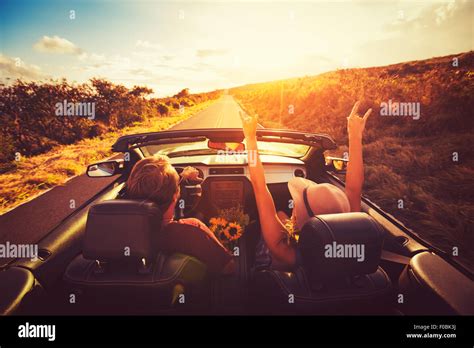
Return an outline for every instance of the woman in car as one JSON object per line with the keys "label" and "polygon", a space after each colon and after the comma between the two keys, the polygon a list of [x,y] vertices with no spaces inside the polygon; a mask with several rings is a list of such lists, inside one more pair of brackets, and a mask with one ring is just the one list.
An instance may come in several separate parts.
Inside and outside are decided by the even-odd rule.
{"label": "woman in car", "polygon": [[[206,264],[208,269],[212,273],[228,274],[234,272],[235,264],[232,256],[209,229],[206,225],[196,218],[190,218],[175,220],[174,215],[175,209],[180,193],[180,182],[187,179],[198,180],[198,171],[192,167],[186,167],[181,174],[181,178],[171,164],[168,157],[160,155],[143,159],[136,163],[127,181],[127,197],[131,199],[148,199],[156,203],[161,210],[163,216],[158,248],[163,248],[167,251],[178,252],[194,256]],[[193,229],[179,228],[183,225],[190,225],[196,227]]]}
{"label": "woman in car", "polygon": [[[356,102],[347,120],[347,126],[349,141],[349,156],[350,160],[347,168],[345,192],[333,185],[325,183],[319,184],[303,178],[293,178],[288,183],[289,190],[293,200],[293,210],[291,219],[295,229],[300,230],[308,219],[314,215],[335,213],[356,212],[361,210],[361,194],[364,178],[362,152],[362,136],[366,122],[372,110],[370,108],[362,117],[358,114],[359,102]],[[259,157],[256,137],[257,119],[240,113],[246,140],[249,159],[249,171],[258,209],[263,240],[257,245],[257,262],[276,269],[288,270],[303,262],[295,240],[286,226],[289,219],[282,211],[277,213],[273,199],[265,181],[264,169]]]}

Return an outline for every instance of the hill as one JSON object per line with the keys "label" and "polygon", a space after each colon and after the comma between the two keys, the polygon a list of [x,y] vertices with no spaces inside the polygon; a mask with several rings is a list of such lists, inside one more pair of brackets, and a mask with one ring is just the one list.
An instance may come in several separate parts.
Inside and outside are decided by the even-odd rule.
{"label": "hill", "polygon": [[[474,92],[474,51],[461,54],[403,63],[381,67],[337,70],[319,75],[255,84],[234,88],[229,91],[249,113],[258,114],[260,123],[267,127],[283,128],[331,134],[340,146],[333,154],[341,156],[347,151],[346,119],[356,99],[362,101],[361,109],[373,108],[373,112],[367,123],[364,141],[365,183],[363,194],[399,219],[421,237],[451,255],[474,270],[474,239],[473,230],[474,208],[473,200],[474,184],[473,128]],[[413,103],[412,115],[404,116],[395,110],[396,103]],[[415,105],[419,107],[419,113],[417,117]]]}

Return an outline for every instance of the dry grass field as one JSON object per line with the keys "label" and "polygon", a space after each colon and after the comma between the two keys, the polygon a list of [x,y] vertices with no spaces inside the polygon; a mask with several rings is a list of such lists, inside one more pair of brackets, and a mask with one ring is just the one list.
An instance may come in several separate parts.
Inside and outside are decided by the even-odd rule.
{"label": "dry grass field", "polygon": [[[382,67],[337,70],[320,75],[244,86],[230,90],[248,112],[258,114],[260,123],[267,127],[284,128],[331,134],[340,146],[333,154],[341,156],[347,149],[346,119],[354,102],[359,99],[363,102],[362,109],[373,108],[373,112],[367,124],[364,140],[365,180],[364,195],[400,220],[421,237],[451,255],[458,248],[460,256],[452,256],[474,270],[474,238],[473,231],[474,209],[473,199],[474,187],[473,115],[474,105],[474,51],[456,55],[403,63]],[[383,116],[382,106],[389,101],[419,103],[420,116]]]}

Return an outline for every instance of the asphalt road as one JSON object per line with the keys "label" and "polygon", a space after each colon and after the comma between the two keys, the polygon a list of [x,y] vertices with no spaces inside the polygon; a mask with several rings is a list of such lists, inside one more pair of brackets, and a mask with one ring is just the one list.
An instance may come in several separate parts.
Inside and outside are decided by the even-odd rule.
{"label": "asphalt road", "polygon": [[217,102],[188,119],[173,127],[170,129],[188,129],[211,128],[240,128],[242,126],[239,114],[240,107],[233,98],[231,95],[224,95]]}
{"label": "asphalt road", "polygon": [[[71,200],[74,200],[75,207],[79,207],[112,182],[115,178],[89,178],[85,174],[73,178],[64,185],[55,187],[32,200],[0,216],[0,244],[4,244],[8,241],[17,244],[24,244],[37,243],[62,221],[74,212],[75,208],[71,206]],[[231,96],[225,95],[214,104],[170,129],[222,128],[241,127],[239,112],[240,107]],[[0,259],[0,266],[8,262],[8,259]]]}

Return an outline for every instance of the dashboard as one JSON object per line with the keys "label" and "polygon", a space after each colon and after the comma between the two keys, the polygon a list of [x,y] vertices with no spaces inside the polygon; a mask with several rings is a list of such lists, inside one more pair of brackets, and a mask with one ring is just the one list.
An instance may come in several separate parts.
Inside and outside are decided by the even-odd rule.
{"label": "dashboard", "polygon": [[[199,170],[200,176],[205,180],[217,177],[224,177],[232,179],[234,177],[245,177],[250,180],[249,170],[247,160],[241,156],[235,156],[235,159],[229,156],[225,159],[214,156],[194,156],[174,158],[170,159],[171,164],[180,172],[184,166],[192,166]],[[306,168],[304,162],[298,159],[279,156],[267,155],[261,155],[260,157],[263,165],[267,184],[286,183],[293,177],[306,177]]]}
{"label": "dashboard", "polygon": [[[217,208],[226,208],[233,207],[237,205],[245,206],[249,198],[253,197],[250,179],[249,166],[250,164],[246,162],[246,158],[230,158],[223,162],[223,159],[217,159],[216,156],[191,156],[187,157],[171,158],[170,161],[179,174],[185,166],[192,166],[200,172],[199,176],[204,179],[201,184],[203,193],[203,197],[207,205],[211,205]],[[304,162],[298,159],[277,156],[261,155],[260,157],[263,165],[267,184],[271,185],[280,184],[285,186],[289,180],[295,177],[306,177],[306,168]]]}

